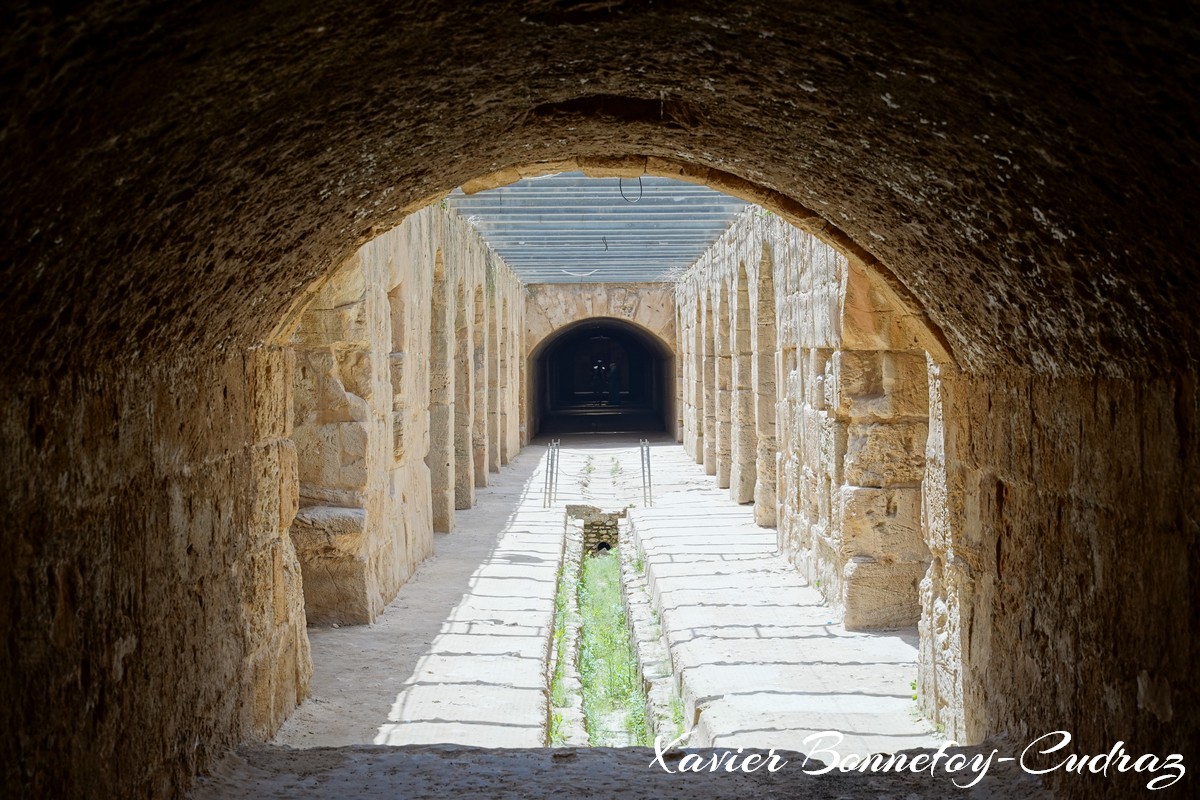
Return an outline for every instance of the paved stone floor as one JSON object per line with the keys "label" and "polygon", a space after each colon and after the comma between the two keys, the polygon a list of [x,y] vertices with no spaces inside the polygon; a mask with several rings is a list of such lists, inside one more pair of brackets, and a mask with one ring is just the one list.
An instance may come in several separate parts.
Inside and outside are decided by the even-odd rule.
{"label": "paved stone floor", "polygon": [[[775,530],[756,526],[752,507],[733,504],[726,491],[709,484],[661,494],[653,508],[635,510],[630,519],[635,543],[643,553],[648,585],[660,616],[686,712],[697,728],[687,743],[703,747],[774,747],[807,751],[818,742],[804,743],[807,736],[835,730],[843,737],[835,747],[841,754],[866,754],[918,747],[937,747],[941,741],[919,716],[911,687],[916,678],[917,629],[850,633],[835,619],[818,590],[810,586],[777,550]],[[675,474],[699,469],[681,450],[661,454]]]}
{"label": "paved stone floor", "polygon": [[[544,508],[545,445],[528,446],[481,491],[475,509],[457,512],[455,532],[437,537],[435,556],[423,564],[375,625],[309,630],[315,664],[311,693],[270,745],[244,747],[221,762],[193,793],[196,799],[245,797],[440,797],[472,794],[482,797],[676,797],[791,796],[820,790],[816,796],[874,796],[963,797],[963,791],[931,776],[809,776],[794,765],[775,774],[670,775],[658,767],[648,772],[653,750],[545,749],[546,663],[566,503],[583,503],[609,510],[643,504],[637,437],[563,436],[557,496],[551,508]],[[634,510],[632,521],[686,704],[697,726],[689,745],[797,749],[808,732],[827,729],[844,732],[841,753],[865,753],[939,744],[915,714],[909,685],[915,676],[915,631],[849,634],[831,619],[819,597],[774,550],[775,532],[754,526],[750,506],[736,506],[673,441],[653,439],[654,508]],[[1034,787],[1023,782],[1014,795],[989,778],[987,797],[1029,796]]]}
{"label": "paved stone floor", "polygon": [[544,448],[528,447],[478,492],[476,508],[457,512],[454,532],[436,535],[435,556],[425,561],[373,626],[308,629],[315,667],[309,697],[286,722],[273,743],[295,747],[372,744],[389,745],[449,742],[489,747],[536,747],[544,744],[546,723],[545,672],[563,530],[562,511],[542,508],[540,469]]}

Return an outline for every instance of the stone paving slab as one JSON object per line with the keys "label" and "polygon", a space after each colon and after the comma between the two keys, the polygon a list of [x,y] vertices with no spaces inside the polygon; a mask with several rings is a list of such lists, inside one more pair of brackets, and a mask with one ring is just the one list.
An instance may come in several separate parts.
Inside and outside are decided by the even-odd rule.
{"label": "stone paving slab", "polygon": [[[654,507],[630,512],[630,534],[644,559],[647,583],[658,611],[686,715],[696,726],[688,745],[802,749],[804,738],[817,731],[836,730],[845,734],[839,752],[861,754],[940,745],[930,725],[918,716],[910,687],[916,678],[916,629],[878,632],[846,632],[817,591],[776,551],[775,531],[754,525],[752,506],[735,505],[724,490],[690,488],[657,496]],[[677,475],[703,471],[681,452],[661,455],[672,459],[668,470]]]}
{"label": "stone paving slab", "polygon": [[328,745],[456,743],[496,747],[537,747],[546,743],[546,662],[562,548],[562,510],[541,508],[542,447],[527,448],[499,473],[490,475],[491,486],[478,490],[476,508],[457,512],[454,532],[436,536],[434,557],[424,563],[373,626],[309,629],[315,667],[311,695],[282,727],[274,743],[298,748]]}

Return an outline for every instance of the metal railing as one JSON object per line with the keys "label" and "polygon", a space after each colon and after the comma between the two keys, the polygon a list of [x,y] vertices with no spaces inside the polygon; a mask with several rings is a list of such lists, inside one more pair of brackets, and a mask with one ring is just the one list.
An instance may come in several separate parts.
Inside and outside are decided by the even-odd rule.
{"label": "metal railing", "polygon": [[560,448],[561,440],[555,439],[550,441],[547,450],[547,461],[544,479],[543,508],[550,508],[556,500],[558,481]]}
{"label": "metal railing", "polygon": [[640,439],[641,468],[643,492],[643,504],[647,507],[653,506],[652,481],[652,476],[650,454],[650,445],[648,439]]}

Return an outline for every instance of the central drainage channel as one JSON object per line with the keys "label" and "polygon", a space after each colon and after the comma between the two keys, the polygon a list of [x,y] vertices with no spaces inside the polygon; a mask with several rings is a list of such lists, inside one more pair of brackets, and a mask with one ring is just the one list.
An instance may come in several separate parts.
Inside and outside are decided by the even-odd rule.
{"label": "central drainage channel", "polygon": [[647,698],[637,655],[626,616],[620,559],[620,522],[626,512],[606,512],[589,505],[568,505],[566,509],[563,566],[559,577],[551,661],[549,740],[550,746],[650,746],[653,738],[647,716]]}

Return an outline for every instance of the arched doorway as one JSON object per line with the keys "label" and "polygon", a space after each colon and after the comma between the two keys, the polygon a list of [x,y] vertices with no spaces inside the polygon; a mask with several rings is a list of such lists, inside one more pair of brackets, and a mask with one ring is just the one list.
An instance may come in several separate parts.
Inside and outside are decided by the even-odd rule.
{"label": "arched doorway", "polygon": [[564,328],[544,341],[530,356],[531,396],[536,404],[535,433],[548,434],[662,431],[668,429],[667,418],[674,412],[673,355],[666,346],[633,324],[613,318],[590,318]]}

